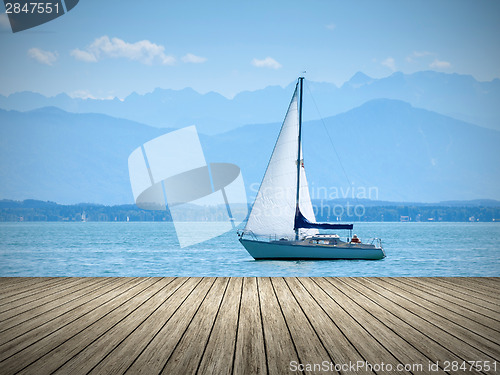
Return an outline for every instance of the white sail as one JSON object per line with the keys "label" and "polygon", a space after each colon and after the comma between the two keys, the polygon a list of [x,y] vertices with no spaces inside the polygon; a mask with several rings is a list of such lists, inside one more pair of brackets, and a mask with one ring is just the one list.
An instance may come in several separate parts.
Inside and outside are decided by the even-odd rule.
{"label": "white sail", "polygon": [[[304,165],[302,165],[300,177],[299,205],[299,209],[304,217],[311,222],[316,222],[315,214],[313,208],[311,201],[307,180]],[[301,236],[312,235],[319,233],[318,229],[307,229],[301,228],[299,232]],[[300,155],[303,155],[302,150]]]}
{"label": "white sail", "polygon": [[[298,109],[298,91],[296,87],[272,155],[245,228],[245,232],[250,232],[257,236],[266,236],[293,239],[295,235],[294,224],[296,209],[297,169],[298,135],[299,130]],[[299,201],[301,211],[308,220],[314,222],[315,218],[309,194],[304,168],[301,168]],[[316,232],[316,230],[301,230],[302,235]]]}

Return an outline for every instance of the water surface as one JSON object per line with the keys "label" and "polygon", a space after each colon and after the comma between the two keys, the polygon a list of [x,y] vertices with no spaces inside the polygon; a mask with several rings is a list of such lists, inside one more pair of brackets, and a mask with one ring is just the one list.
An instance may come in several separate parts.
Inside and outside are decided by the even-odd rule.
{"label": "water surface", "polygon": [[254,261],[238,241],[235,232],[230,232],[203,243],[186,248],[179,247],[172,222],[121,222],[115,223],[81,222],[26,222],[22,223],[0,223],[0,276],[241,276],[500,276],[500,223],[355,223],[355,232],[362,239],[381,237],[387,257],[379,261],[346,260],[326,261]]}

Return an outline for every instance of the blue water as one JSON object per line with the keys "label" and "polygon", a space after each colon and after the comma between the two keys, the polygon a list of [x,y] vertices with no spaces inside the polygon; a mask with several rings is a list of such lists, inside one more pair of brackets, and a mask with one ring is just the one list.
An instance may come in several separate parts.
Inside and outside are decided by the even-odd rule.
{"label": "blue water", "polygon": [[233,231],[201,244],[181,249],[178,244],[172,223],[123,223],[52,223],[0,223],[0,276],[233,276],[500,276],[500,223],[355,223],[355,233],[364,240],[374,236],[382,238],[387,257],[379,261],[254,261],[239,243]]}

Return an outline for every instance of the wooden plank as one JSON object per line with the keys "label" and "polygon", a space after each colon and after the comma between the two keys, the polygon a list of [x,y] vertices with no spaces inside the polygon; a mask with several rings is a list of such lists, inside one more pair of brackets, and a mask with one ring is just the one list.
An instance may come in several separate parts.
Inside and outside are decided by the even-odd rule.
{"label": "wooden plank", "polygon": [[[34,295],[22,297],[11,297],[6,304],[0,308],[0,321],[6,320],[12,314],[12,310],[16,309],[20,313],[30,308],[35,307],[53,299],[57,299],[57,296],[71,288],[79,285],[83,279],[78,278],[68,279],[63,282],[50,287],[46,287],[38,291]],[[56,295],[55,297],[51,299],[51,295]]]}
{"label": "wooden plank", "polygon": [[290,362],[300,363],[296,350],[272,285],[270,278],[257,278],[259,293],[266,352],[269,374],[277,374],[286,372],[290,367]]}
{"label": "wooden plank", "polygon": [[[181,284],[177,289],[174,284],[170,290],[172,293],[164,302],[123,341],[116,346],[112,348],[112,352],[104,358],[92,369],[90,373],[95,374],[123,374],[132,364],[164,326],[201,281],[199,278],[180,278]],[[59,369],[58,373],[66,373],[66,366]]]}
{"label": "wooden plank", "polygon": [[391,308],[393,312],[399,315],[404,320],[410,323],[422,332],[425,330],[425,334],[441,344],[465,360],[470,360],[471,356],[476,360],[490,360],[496,357],[496,349],[490,345],[484,345],[488,341],[479,337],[472,332],[462,329],[454,323],[449,321],[442,322],[439,316],[414,304],[412,301],[383,286],[383,279],[375,278],[362,279],[356,279],[356,280],[371,289],[374,297],[383,299],[394,303]]}
{"label": "wooden plank", "polygon": [[243,279],[231,277],[228,287],[224,296],[220,310],[212,330],[197,372],[201,374],[210,375],[230,375],[232,372],[235,347],[238,324],[238,318],[240,307]]}
{"label": "wooden plank", "polygon": [[163,369],[161,374],[179,374],[184,373],[188,374],[195,373],[198,367],[215,320],[228,284],[229,278],[217,278],[215,282],[188,327]]}
{"label": "wooden plank", "polygon": [[50,335],[100,306],[110,301],[122,292],[126,291],[135,285],[139,284],[142,281],[138,279],[116,279],[102,292],[100,292],[84,304],[80,306],[76,305],[74,309],[51,320],[49,315],[46,323],[42,323],[30,330],[26,328],[26,322],[16,327],[12,330],[4,332],[1,337],[10,335],[10,340],[5,339],[5,343],[0,346],[0,362],[4,360]]}
{"label": "wooden plank", "polygon": [[[48,297],[55,294],[54,300],[58,298],[56,293],[62,293],[63,291],[67,291],[71,294],[71,289],[83,283],[87,284],[89,281],[93,281],[97,282],[100,278],[65,278],[57,284],[50,285],[46,285],[31,295],[16,296],[10,297],[6,305],[0,307],[0,314],[11,310],[17,307],[31,304],[36,301],[40,300],[45,297]],[[46,298],[46,300],[50,300],[50,298]]]}
{"label": "wooden plank", "polygon": [[3,288],[0,294],[4,294],[4,291],[21,290],[25,290],[30,288],[29,285],[33,286],[52,280],[57,280],[57,277],[0,277],[0,280],[2,283]]}
{"label": "wooden plank", "polygon": [[[17,278],[12,278],[13,282],[4,282],[1,289],[0,294],[2,298],[1,302],[5,298],[22,293],[33,291],[36,287],[40,287],[44,284],[51,283],[59,281],[60,278],[33,277],[28,278],[22,277]],[[0,278],[0,280],[6,280],[9,278]],[[0,305],[1,306],[3,302]]]}
{"label": "wooden plank", "polygon": [[159,374],[162,370],[171,354],[173,352],[210,289],[215,282],[215,278],[203,278],[190,295],[184,301],[180,307],[166,323],[161,328],[157,335],[150,341],[146,347],[127,370],[126,373],[133,374]]}
{"label": "wooden plank", "polygon": [[7,290],[2,290],[0,293],[1,298],[0,303],[1,311],[13,301],[23,298],[28,297],[36,297],[39,292],[65,283],[71,279],[57,278],[29,278],[26,282],[23,287],[16,288]]}
{"label": "wooden plank", "polygon": [[264,336],[262,325],[260,304],[259,303],[259,294],[256,278],[244,278],[239,319],[234,361],[233,374],[237,375],[242,374],[262,374],[267,373]]}
{"label": "wooden plank", "polygon": [[[125,303],[107,314],[98,320],[98,324],[91,324],[87,326],[75,335],[55,347],[30,365],[18,373],[21,374],[51,374],[65,363],[68,359],[73,357],[90,346],[103,335],[109,334],[108,339],[113,340],[114,328],[131,315],[136,319],[136,312],[145,304],[150,301],[163,287],[169,283],[172,279],[168,278],[152,278],[144,284],[145,288],[135,295]],[[107,348],[106,343],[100,349]]]}
{"label": "wooden plank", "polygon": [[[395,364],[479,360],[499,360],[500,355],[498,307],[489,297],[500,285],[498,278],[310,278],[173,278],[101,278],[0,278],[0,286],[8,290],[9,300],[4,305],[4,317],[20,308],[20,315],[6,320],[11,324],[0,336],[0,366],[2,375],[51,373],[64,374],[183,373],[234,374],[245,373],[285,373],[291,370],[290,362],[309,364],[357,362]],[[0,287],[0,305],[5,294]],[[412,372],[425,373],[427,369]]]}
{"label": "wooden plank", "polygon": [[[87,374],[112,352],[123,341],[142,324],[163,304],[171,297],[171,295],[187,280],[179,278],[164,278],[149,288],[150,292],[149,298],[140,305],[107,331],[93,341],[84,346],[79,342],[82,338],[77,335],[60,346],[57,350],[61,353],[68,351],[73,351],[73,347],[78,345],[83,349],[69,358],[68,357],[60,356],[56,352],[51,356],[56,357],[58,363],[55,365],[51,363],[49,368],[43,369],[52,374],[58,373],[63,374]],[[81,333],[86,337],[91,335],[87,331]],[[109,374],[108,370],[102,373]],[[50,357],[45,360],[51,361]]]}
{"label": "wooden plank", "polygon": [[90,288],[100,282],[100,280],[96,278],[86,280],[84,279],[77,279],[71,283],[67,283],[63,289],[47,290],[46,293],[41,293],[32,301],[17,301],[12,304],[12,308],[0,314],[0,332],[11,326],[13,320],[17,323],[31,319],[41,314],[57,307],[75,298],[78,293],[83,293]]}
{"label": "wooden plank", "polygon": [[[345,283],[348,282],[345,278],[326,278],[317,281],[321,285],[326,289],[327,288],[331,295],[337,302],[351,317],[355,321],[361,326],[373,337],[378,341],[391,353],[394,358],[391,362],[383,362],[388,365],[390,364],[394,369],[390,372],[409,373],[409,371],[397,370],[397,366],[401,364],[408,364],[417,363],[423,356],[427,360],[422,354],[386,326],[376,319],[366,310],[352,299],[350,291],[346,288]],[[328,288],[325,282],[329,283],[335,288]]]}
{"label": "wooden plank", "polygon": [[498,296],[498,286],[494,285],[488,285],[491,281],[487,281],[482,278],[456,277],[458,278],[438,278],[437,281],[443,288],[450,289],[462,294],[466,294],[468,296],[473,296],[482,300],[488,301],[497,306],[500,305],[500,296]]}
{"label": "wooden plank", "polygon": [[[334,361],[330,357],[323,344],[306,316],[302,310],[299,304],[285,282],[283,278],[271,278],[271,281],[291,335],[294,345],[297,351],[300,363],[309,365],[320,364],[324,361],[330,362]],[[336,371],[325,371],[321,368],[310,370],[305,369],[304,373],[339,373]]]}
{"label": "wooden plank", "polygon": [[438,287],[436,288],[432,280],[423,280],[420,278],[396,278],[396,280],[404,281],[408,284],[415,285],[418,289],[430,294],[438,296],[456,305],[467,309],[477,314],[488,317],[497,321],[499,320],[498,308],[491,308],[483,307],[486,301],[480,300],[475,300],[469,297],[462,295],[456,296],[458,295],[449,289]]}
{"label": "wooden plank", "polygon": [[[362,286],[365,295],[378,304],[391,311],[391,313],[398,317],[430,339],[440,345],[454,355],[459,358],[459,362],[472,360],[469,358],[474,358],[478,361],[491,360],[486,355],[468,343],[435,326],[432,321],[426,320],[401,306],[397,302],[397,296],[375,284],[376,278],[356,278],[354,281]],[[442,361],[449,357],[443,354]]]}
{"label": "wooden plank", "polygon": [[447,317],[450,313],[436,305],[430,307],[425,305],[425,300],[412,294],[407,293],[394,285],[384,278],[376,281],[385,288],[392,291],[402,297],[406,308],[418,314],[422,317],[426,317],[439,327],[449,332],[461,339],[477,347],[481,347],[485,353],[496,359],[500,357],[500,346],[496,340],[491,341],[486,339],[475,331],[468,328],[470,320],[460,315],[455,315],[452,317]]}
{"label": "wooden plank", "polygon": [[[16,373],[38,360],[72,337],[84,331],[93,325],[106,329],[108,327],[102,325],[103,319],[114,312],[113,316],[117,317],[118,312],[126,313],[130,306],[134,307],[139,301],[131,301],[142,292],[159,280],[148,278],[139,280],[137,284],[133,286],[126,291],[115,296],[120,298],[114,298],[67,325],[47,335],[42,339],[37,341],[33,344],[17,352],[2,362],[2,371],[6,374]],[[31,368],[36,374],[36,367]]]}
{"label": "wooden plank", "polygon": [[448,301],[446,294],[431,291],[429,292],[419,284],[415,284],[411,280],[387,278],[386,281],[399,288],[412,298],[412,300],[422,306],[432,310],[440,311],[444,309],[443,314],[449,319],[456,321],[461,321],[463,326],[494,342],[500,337],[500,321],[496,320],[484,315],[478,313],[462,306],[470,306],[465,300],[461,306]]}
{"label": "wooden plank", "polygon": [[[34,330],[71,311],[79,307],[95,298],[110,288],[105,286],[116,286],[119,279],[110,279],[108,280],[104,280],[97,285],[93,284],[90,289],[74,296],[72,300],[63,305],[57,307],[40,314],[37,316],[25,321],[15,319],[12,326],[2,332],[0,339],[0,347],[6,343],[16,338]],[[27,341],[27,337],[23,338]]]}
{"label": "wooden plank", "polygon": [[482,277],[479,279],[483,280],[484,278],[484,282],[487,282],[489,286],[490,285],[493,286],[500,287],[500,277]]}
{"label": "wooden plank", "polygon": [[453,280],[457,279],[457,282],[449,281],[451,282],[446,281],[445,278],[437,277],[432,279],[433,285],[437,288],[442,288],[445,293],[453,293],[454,297],[465,299],[478,304],[483,307],[488,308],[494,311],[497,311],[499,302],[492,299],[490,295],[485,295],[480,293],[476,290],[472,290],[463,286],[458,283],[458,278],[453,278]]}
{"label": "wooden plank", "polygon": [[456,293],[484,301],[495,306],[491,307],[497,310],[500,305],[500,298],[498,295],[498,288],[490,288],[486,291],[484,290],[485,288],[484,284],[482,284],[468,280],[469,278],[458,277],[453,279],[453,281],[442,278],[435,280],[437,284],[443,287],[451,290]]}
{"label": "wooden plank", "polygon": [[394,364],[397,360],[384,346],[372,336],[347,313],[337,302],[333,296],[337,295],[339,291],[334,291],[334,286],[321,278],[301,278],[300,281],[337,326],[351,343],[356,347],[356,349],[365,362],[372,364],[381,363],[381,362]]}
{"label": "wooden plank", "polygon": [[[443,373],[443,361],[462,361],[462,359],[436,342],[414,327],[410,323],[411,319],[406,320],[401,318],[392,311],[399,307],[388,300],[380,300],[373,297],[374,293],[369,289],[359,283],[357,278],[340,279],[345,286],[336,285],[364,310],[370,312],[376,323],[387,327],[422,354],[418,355],[413,349],[414,357],[408,364],[422,365],[424,370],[428,370],[428,362],[439,363],[440,367],[431,373]],[[449,371],[449,373],[464,373],[461,369],[460,371]],[[384,344],[388,340],[380,338]],[[415,371],[419,368],[414,368],[413,372],[423,372],[421,371]],[[469,373],[479,373],[476,370]]]}
{"label": "wooden plank", "polygon": [[494,278],[476,277],[458,277],[456,278],[449,278],[444,279],[445,282],[447,279],[451,282],[456,285],[463,285],[469,288],[473,291],[479,291],[488,295],[491,295],[498,299],[498,288],[500,285],[494,281]]}
{"label": "wooden plank", "polygon": [[[300,301],[300,306],[323,344],[333,362],[334,365],[345,366],[343,370],[341,370],[342,374],[371,374],[375,373],[364,368],[354,370],[349,367],[350,363],[365,362],[364,358],[360,355],[353,344],[347,338],[335,323],[322,308],[321,304],[316,301],[308,290],[304,286],[303,278],[285,278],[285,281],[292,292],[297,301]],[[308,283],[309,288],[319,288],[316,284],[312,283]]]}

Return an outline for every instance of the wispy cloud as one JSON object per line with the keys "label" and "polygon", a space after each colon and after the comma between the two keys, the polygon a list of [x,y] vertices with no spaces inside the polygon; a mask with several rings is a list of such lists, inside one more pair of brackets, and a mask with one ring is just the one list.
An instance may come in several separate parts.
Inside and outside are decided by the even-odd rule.
{"label": "wispy cloud", "polygon": [[329,30],[334,30],[336,27],[337,26],[333,23],[329,23],[331,24],[326,25],[326,28]]}
{"label": "wispy cloud", "polygon": [[[406,62],[413,63],[428,64],[429,67],[433,69],[447,69],[451,67],[451,63],[449,62],[440,60],[437,58],[438,54],[434,52],[426,51],[414,51],[413,53],[406,57]],[[432,59],[435,59],[431,62],[428,62]]]}
{"label": "wispy cloud", "polygon": [[8,17],[6,13],[0,13],[0,29],[6,29],[10,30],[11,28],[10,23]]}
{"label": "wispy cloud", "polygon": [[123,101],[124,100],[116,97],[117,96],[110,95],[97,97],[92,94],[89,90],[76,90],[67,94],[72,98],[87,100],[87,99],[98,100],[113,100],[117,99],[121,101]]}
{"label": "wispy cloud", "polygon": [[426,51],[414,51],[412,54],[413,56],[418,58],[421,57],[432,55],[432,52]]}
{"label": "wispy cloud", "polygon": [[82,50],[76,49],[75,49],[70,52],[70,55],[74,57],[78,60],[79,60],[87,62],[97,62],[97,56],[94,54],[90,52]]}
{"label": "wispy cloud", "polygon": [[45,64],[51,66],[56,62],[58,57],[58,53],[56,52],[45,51],[38,48],[32,48],[27,51],[29,57],[37,61],[42,64]]}
{"label": "wispy cloud", "polygon": [[282,65],[274,59],[270,57],[267,57],[263,59],[262,60],[254,58],[252,61],[252,65],[256,67],[262,67],[267,68],[278,69],[282,67]]}
{"label": "wispy cloud", "polygon": [[69,96],[73,98],[88,99],[97,99],[87,90],[77,90],[70,93]]}
{"label": "wispy cloud", "polygon": [[96,39],[84,50],[79,49],[75,49],[70,52],[72,56],[79,60],[87,62],[96,62],[104,58],[123,58],[136,61],[150,65],[154,63],[158,63],[166,65],[173,65],[177,60],[172,56],[166,55],[164,46],[153,43],[148,40],[144,40],[134,43],[130,43],[118,38],[110,38],[106,35]]}
{"label": "wispy cloud", "polygon": [[431,63],[428,66],[434,69],[447,69],[451,67],[451,63],[446,61],[443,61],[436,59]]}
{"label": "wispy cloud", "polygon": [[387,67],[393,71],[397,70],[396,69],[395,61],[394,58],[390,57],[388,57],[380,63],[382,64],[382,65]]}
{"label": "wispy cloud", "polygon": [[189,53],[182,57],[182,61],[186,63],[203,63],[207,61],[207,58],[194,55],[194,54]]}
{"label": "wispy cloud", "polygon": [[428,51],[414,51],[413,53],[406,57],[406,60],[409,62],[414,62],[417,60],[427,56],[433,55],[433,53]]}

